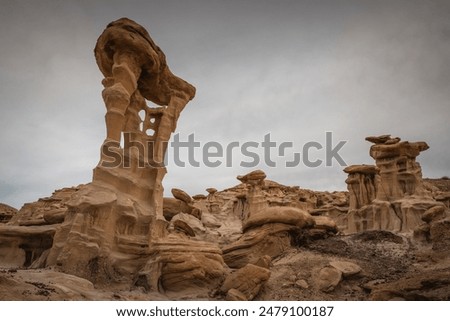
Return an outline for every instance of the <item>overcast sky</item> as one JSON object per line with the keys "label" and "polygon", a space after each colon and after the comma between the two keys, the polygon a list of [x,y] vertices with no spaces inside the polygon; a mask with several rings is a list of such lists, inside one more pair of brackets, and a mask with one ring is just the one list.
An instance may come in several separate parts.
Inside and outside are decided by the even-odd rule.
{"label": "overcast sky", "polygon": [[[101,74],[96,65],[93,52],[96,40],[108,23],[121,17],[128,17],[143,25],[166,54],[169,65],[173,72],[197,87],[197,96],[188,105],[179,119],[177,131],[184,140],[191,132],[199,142],[217,141],[225,146],[231,142],[262,141],[268,132],[276,143],[293,141],[295,152],[301,152],[304,144],[315,140],[324,146],[326,132],[333,132],[333,144],[343,140],[348,141],[339,153],[347,164],[374,163],[368,155],[370,144],[363,139],[370,135],[391,134],[410,141],[424,140],[432,147],[418,158],[426,178],[450,175],[449,131],[450,109],[450,1],[396,0],[378,1],[372,0],[192,1],[109,1],[0,1],[0,201],[17,207],[50,194],[56,189],[89,182],[99,158],[99,148],[105,137],[104,106],[101,96]],[[251,170],[238,165],[245,158],[237,152],[234,156],[232,167],[179,167],[170,162],[164,184],[167,193],[173,187],[179,187],[192,194],[203,193],[206,187],[226,188],[238,183],[235,177]],[[333,160],[333,165],[308,168],[304,163],[290,169],[282,164],[290,157],[277,158],[277,168],[259,165],[273,181],[319,190],[345,190],[343,167]],[[323,150],[310,155],[312,160],[325,158]],[[202,158],[198,150],[195,157]]]}

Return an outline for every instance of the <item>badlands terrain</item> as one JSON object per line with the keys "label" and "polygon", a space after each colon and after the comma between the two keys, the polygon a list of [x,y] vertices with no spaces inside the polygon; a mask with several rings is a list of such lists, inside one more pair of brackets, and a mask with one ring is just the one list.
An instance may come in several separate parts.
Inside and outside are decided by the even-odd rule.
{"label": "badlands terrain", "polygon": [[[429,148],[426,142],[411,142],[387,135],[367,137],[374,164],[355,164],[344,169],[348,191],[330,192],[313,191],[296,186],[286,186],[270,180],[270,174],[257,169],[237,177],[236,185],[219,192],[212,182],[203,195],[191,195],[177,188],[171,190],[173,197],[163,197],[164,157],[167,144],[188,103],[195,97],[196,90],[191,84],[173,74],[167,64],[165,55],[142,26],[125,17],[110,23],[99,37],[95,49],[95,59],[104,78],[102,95],[106,108],[106,137],[101,149],[101,156],[90,183],[54,191],[52,195],[24,205],[19,211],[5,204],[0,204],[0,300],[449,300],[450,293],[450,179],[423,179],[420,164],[415,159]],[[141,148],[125,149],[119,144],[124,134]],[[160,107],[148,107],[145,101],[150,101]]]}

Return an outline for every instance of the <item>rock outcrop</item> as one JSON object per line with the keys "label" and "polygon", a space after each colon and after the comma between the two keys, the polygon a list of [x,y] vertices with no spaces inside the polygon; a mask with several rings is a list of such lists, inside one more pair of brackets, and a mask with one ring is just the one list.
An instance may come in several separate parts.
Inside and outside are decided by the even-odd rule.
{"label": "rock outcrop", "polygon": [[[165,55],[142,26],[125,17],[109,24],[100,36],[95,47],[95,58],[104,78],[102,82],[105,88],[102,93],[106,108],[105,116],[107,136],[101,148],[100,162],[94,170],[92,183],[75,188],[58,191],[52,196],[24,206],[19,213],[8,218],[8,226],[1,226],[0,255],[7,267],[53,267],[59,271],[87,279],[97,286],[118,285],[130,286],[145,279],[148,287],[156,291],[173,290],[190,284],[218,286],[226,271],[219,246],[195,239],[195,230],[180,214],[192,215],[196,220],[201,220],[201,211],[193,205],[193,200],[188,194],[178,189],[171,190],[175,198],[163,200],[162,180],[165,174],[164,157],[168,142],[183,109],[195,94],[195,88],[172,73],[167,65]],[[170,227],[167,220],[171,220],[176,215],[180,215]],[[159,106],[147,106],[146,100]],[[123,148],[119,145],[123,137]]]}
{"label": "rock outcrop", "polygon": [[193,204],[193,200],[190,195],[183,191],[179,189],[172,189],[173,198],[169,198],[167,197],[163,198],[163,215],[166,220],[169,221],[176,215],[182,213],[189,214],[197,218],[197,219],[201,219],[202,210]]}
{"label": "rock outcrop", "polygon": [[[238,192],[236,196],[235,204],[241,204],[243,199],[248,204],[248,215],[238,215],[242,220],[242,236],[238,239],[223,246],[223,253],[224,259],[228,266],[234,268],[242,268],[248,264],[255,264],[261,257],[268,256],[272,259],[278,257],[290,249],[292,244],[299,235],[309,234],[320,235],[319,238],[324,237],[328,232],[337,233],[337,226],[331,218],[324,216],[313,217],[308,211],[295,207],[290,206],[293,202],[267,202],[268,197],[273,198],[275,194],[279,197],[285,197],[279,186],[271,181],[268,185],[270,189],[276,186],[278,191],[264,194],[266,174],[259,169],[243,176],[237,176],[246,186],[237,188]],[[281,204],[286,206],[277,206]]]}
{"label": "rock outcrop", "polygon": [[[294,186],[286,186],[267,179],[264,171],[256,170],[238,177],[239,185],[220,191],[213,187],[206,188],[208,194],[191,196],[181,189],[172,188],[172,197],[163,197],[162,181],[166,173],[164,158],[168,142],[187,103],[195,97],[195,87],[171,73],[164,54],[142,26],[124,17],[109,24],[98,39],[94,52],[98,67],[104,76],[102,96],[106,107],[106,138],[101,147],[101,156],[90,183],[56,191],[50,196],[24,205],[19,211],[0,203],[0,300],[182,300],[303,300],[430,299],[449,300],[450,244],[450,184],[444,180],[423,182],[420,166],[415,158],[429,146],[424,142],[410,143],[387,135],[366,138],[374,144],[369,153],[375,160],[376,165],[354,165],[346,168],[348,192],[318,192]],[[156,105],[148,107],[147,100]]]}
{"label": "rock outcrop", "polygon": [[427,209],[442,204],[433,199],[431,192],[426,189],[422,179],[421,167],[415,158],[422,152],[429,148],[425,142],[415,142],[401,141],[398,137],[392,138],[389,134],[377,137],[367,137],[366,140],[373,143],[370,149],[370,155],[375,159],[376,165],[354,165],[343,169],[348,175],[347,183],[350,196],[349,212],[346,218],[346,232],[351,233],[368,230],[378,229],[406,233],[412,233],[421,223],[421,216]]}
{"label": "rock outcrop", "polygon": [[14,208],[6,204],[0,203],[0,223],[8,223],[11,218],[17,213],[17,209]]}
{"label": "rock outcrop", "polygon": [[[47,260],[47,265],[56,265],[62,271],[83,277],[97,283],[131,283],[147,260],[153,242],[158,242],[165,237],[167,224],[163,214],[163,194],[162,180],[166,172],[163,160],[167,142],[185,105],[194,97],[195,91],[194,87],[171,73],[167,65],[164,53],[153,41],[145,29],[133,21],[123,18],[109,24],[99,38],[95,48],[96,61],[105,78],[102,82],[105,88],[102,93],[107,112],[105,117],[107,136],[101,150],[101,159],[94,171],[93,182],[76,193],[69,202],[65,221],[56,233],[54,243]],[[160,107],[147,107],[146,99],[155,103]],[[124,148],[119,147],[122,134],[124,138]],[[140,119],[140,113],[145,115]]]}
{"label": "rock outcrop", "polygon": [[248,264],[243,267],[235,271],[228,276],[221,287],[220,291],[227,294],[226,299],[229,300],[234,301],[253,300],[260,291],[265,282],[270,278],[270,270],[266,268],[251,264]]}

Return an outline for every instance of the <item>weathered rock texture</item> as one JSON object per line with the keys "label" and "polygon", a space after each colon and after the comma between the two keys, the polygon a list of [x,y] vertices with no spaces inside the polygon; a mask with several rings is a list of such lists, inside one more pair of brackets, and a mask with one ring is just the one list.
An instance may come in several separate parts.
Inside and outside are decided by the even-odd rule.
{"label": "weathered rock texture", "polygon": [[[109,24],[98,39],[95,49],[95,57],[98,65],[105,78],[102,82],[105,88],[102,93],[106,108],[106,122],[107,136],[101,150],[101,159],[94,171],[93,182],[76,193],[67,203],[68,209],[64,223],[56,232],[53,246],[47,259],[47,265],[57,265],[62,271],[83,277],[97,283],[128,283],[133,281],[151,254],[152,247],[166,236],[167,223],[163,215],[163,193],[162,180],[166,172],[163,162],[164,155],[168,140],[185,105],[194,97],[195,89],[192,85],[172,74],[166,63],[165,55],[142,26],[126,18],[122,18]],[[145,99],[154,102],[158,107],[148,107]],[[124,138],[124,148],[119,147],[122,134]],[[141,120],[140,113],[144,115]]]}
{"label": "weathered rock texture", "polygon": [[[161,291],[172,291],[190,286],[219,286],[226,270],[219,246],[195,237],[196,232],[202,228],[201,223],[195,227],[192,220],[201,220],[201,210],[193,205],[193,200],[188,194],[178,189],[172,189],[173,199],[163,199],[162,181],[166,171],[163,160],[167,144],[185,105],[195,96],[195,87],[171,73],[164,54],[153,41],[145,29],[133,21],[124,17],[109,24],[98,39],[95,49],[95,58],[104,78],[102,82],[105,88],[102,93],[106,108],[106,140],[102,146],[100,162],[94,170],[92,183],[75,188],[58,191],[51,197],[26,205],[17,213],[2,211],[2,221],[8,221],[9,226],[0,226],[0,255],[6,267],[53,267],[62,272],[88,279],[97,286],[143,284],[148,290]],[[146,100],[156,103],[156,107],[147,106]],[[181,215],[191,215],[190,221]],[[170,226],[168,222],[177,215]],[[123,137],[123,148],[119,145]]]}
{"label": "weathered rock texture", "polygon": [[345,218],[347,227],[346,232],[350,233],[368,230],[380,229],[398,232],[411,232],[421,224],[421,216],[428,209],[440,204],[432,196],[431,192],[427,190],[422,180],[421,168],[415,157],[430,147],[424,142],[414,142],[402,141],[398,138],[391,138],[389,134],[377,137],[367,137],[366,140],[373,143],[370,149],[370,155],[375,159],[376,165],[354,165],[343,169],[349,175],[346,181],[350,195],[350,200],[348,216]]}
{"label": "weathered rock texture", "polygon": [[0,203],[0,223],[6,223],[17,213],[17,209],[14,208],[6,204]]}
{"label": "weathered rock texture", "polygon": [[[129,19],[123,18],[109,24],[96,43],[95,56],[104,78],[103,98],[106,106],[106,139],[102,146],[100,161],[95,169],[92,183],[55,191],[51,196],[25,205],[18,211],[0,203],[0,300],[135,300],[194,299],[245,300],[442,299],[450,299],[450,221],[449,217],[450,185],[432,181],[422,182],[420,166],[414,159],[428,147],[424,142],[410,143],[387,135],[367,138],[373,143],[370,153],[377,165],[357,165],[346,168],[349,192],[319,192],[283,185],[266,179],[266,174],[259,169],[236,178],[242,183],[221,192],[212,187],[206,189],[208,194],[191,196],[180,189],[172,189],[172,197],[163,197],[162,181],[166,171],[163,160],[168,141],[186,104],[194,97],[196,88],[171,73],[161,49],[156,46],[144,28]],[[146,100],[153,102],[157,107],[147,106]]]}

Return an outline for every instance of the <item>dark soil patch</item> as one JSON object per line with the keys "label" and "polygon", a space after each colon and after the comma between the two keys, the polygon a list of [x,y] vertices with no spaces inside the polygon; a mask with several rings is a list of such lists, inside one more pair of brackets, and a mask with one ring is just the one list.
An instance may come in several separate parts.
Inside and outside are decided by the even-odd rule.
{"label": "dark soil patch", "polygon": [[30,284],[31,284],[38,288],[38,289],[36,292],[37,295],[48,296],[52,293],[56,293],[55,289],[54,289],[43,283],[37,282],[24,282]]}
{"label": "dark soil patch", "polygon": [[399,236],[393,233],[388,231],[379,230],[375,230],[373,231],[367,231],[356,234],[351,237],[352,240],[366,242],[377,242],[375,243],[384,242],[390,242],[398,244],[402,244],[404,242],[402,238],[402,237]]}

